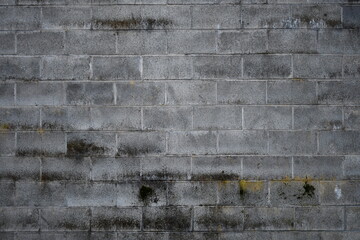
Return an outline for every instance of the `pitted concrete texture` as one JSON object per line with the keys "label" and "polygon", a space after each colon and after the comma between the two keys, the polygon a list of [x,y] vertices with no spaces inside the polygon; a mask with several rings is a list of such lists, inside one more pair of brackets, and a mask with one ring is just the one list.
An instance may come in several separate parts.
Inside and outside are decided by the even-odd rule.
{"label": "pitted concrete texture", "polygon": [[0,240],[98,240],[180,240],[184,239],[229,240],[253,239],[274,240],[360,240],[360,0],[0,0]]}

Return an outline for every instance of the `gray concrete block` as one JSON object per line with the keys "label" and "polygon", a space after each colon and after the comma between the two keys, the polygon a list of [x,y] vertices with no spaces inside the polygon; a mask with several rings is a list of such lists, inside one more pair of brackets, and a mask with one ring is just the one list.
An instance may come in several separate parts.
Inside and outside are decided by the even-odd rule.
{"label": "gray concrete block", "polygon": [[344,28],[359,28],[360,26],[360,17],[359,15],[360,11],[360,7],[355,5],[355,6],[350,5],[348,6],[344,6],[342,7],[343,11],[343,24]]}
{"label": "gray concrete block", "polygon": [[294,214],[295,212],[293,208],[245,208],[244,213],[244,229],[247,230],[292,230],[294,227]]}
{"label": "gray concrete block", "polygon": [[223,104],[265,104],[266,100],[266,82],[258,81],[221,81],[223,82],[218,82],[217,87],[217,102]]}
{"label": "gray concrete block", "polygon": [[3,30],[35,30],[40,29],[41,24],[40,21],[40,8],[28,7],[18,7],[10,6],[8,7],[1,7],[0,10],[0,14],[2,17],[0,21],[0,29]]}
{"label": "gray concrete block", "polygon": [[360,192],[359,188],[360,182],[358,181],[324,181],[320,183],[321,203],[323,205],[352,205],[359,204],[360,200],[359,201]]}
{"label": "gray concrete block", "polygon": [[292,123],[292,111],[290,107],[270,106],[265,107],[261,107],[245,106],[244,109],[244,129],[291,129]]}
{"label": "gray concrete block", "polygon": [[360,103],[360,95],[357,93],[360,91],[360,87],[357,81],[349,80],[350,81],[318,82],[318,100],[320,104],[337,104],[356,105]]}
{"label": "gray concrete block", "polygon": [[359,29],[325,29],[319,31],[318,40],[318,50],[320,53],[331,54],[341,54],[345,53],[352,54],[356,54],[360,52],[360,50],[356,46],[360,45]]}
{"label": "gray concrete block", "polygon": [[0,154],[1,156],[5,156],[14,155],[16,150],[15,139],[15,133],[5,132],[0,132]]}
{"label": "gray concrete block", "polygon": [[158,130],[162,129],[173,130],[190,130],[192,127],[192,107],[147,107],[143,109],[143,123],[144,129],[151,130]]}
{"label": "gray concrete block", "polygon": [[39,79],[40,75],[40,58],[36,57],[0,57],[0,79],[4,80],[11,79],[30,80]]}
{"label": "gray concrete block", "polygon": [[192,29],[219,29],[240,28],[240,6],[228,6],[208,5],[203,6],[192,6]]}
{"label": "gray concrete block", "polygon": [[94,57],[93,62],[93,78],[97,80],[110,80],[117,79],[122,80],[137,79],[141,79],[141,65],[140,67],[141,62],[139,57]]}
{"label": "gray concrete block", "polygon": [[39,229],[39,210],[34,208],[0,208],[0,229],[4,231],[38,231]]}
{"label": "gray concrete block", "polygon": [[193,61],[194,79],[211,79],[215,78],[228,79],[234,79],[242,77],[242,58],[239,56],[201,56],[197,57],[193,57]]}
{"label": "gray concrete block", "polygon": [[292,169],[291,157],[257,157],[251,156],[253,157],[243,157],[243,179],[247,179],[252,180],[250,179],[268,180],[281,179],[288,178],[290,175],[291,177]]}
{"label": "gray concrete block", "polygon": [[183,82],[173,81],[175,82],[170,82],[166,84],[166,91],[167,95],[166,104],[171,105],[191,105],[202,104],[200,105],[215,104],[216,102],[216,82],[194,81],[181,81]]}
{"label": "gray concrete block", "polygon": [[171,53],[187,54],[188,53],[215,53],[216,49],[216,36],[215,31],[192,31],[182,30],[180,31],[174,31],[168,32],[167,36],[168,52]]}
{"label": "gray concrete block", "polygon": [[192,167],[191,165],[191,161],[190,157],[181,157],[176,156],[172,157],[149,157],[141,158],[141,178],[145,180],[188,180],[190,177]]}
{"label": "gray concrete block", "polygon": [[360,57],[356,56],[344,56],[343,62],[344,72],[344,78],[356,78],[360,77],[360,71],[359,67],[360,61]]}
{"label": "gray concrete block", "polygon": [[291,7],[292,13],[292,17],[299,20],[299,27],[304,28],[311,28],[315,29],[324,28],[342,28],[341,13],[341,6],[336,4],[312,4],[310,5],[292,5]]}
{"label": "gray concrete block", "polygon": [[337,130],[343,128],[342,117],[342,108],[338,107],[334,107],[312,106],[306,106],[302,107],[294,107],[294,129],[298,129],[321,130]]}
{"label": "gray concrete block", "polygon": [[271,206],[315,206],[320,204],[320,199],[319,201],[321,191],[319,182],[315,181],[311,181],[305,178],[306,179],[301,179],[293,181],[287,179],[283,180],[275,181],[270,182],[270,191],[271,193],[270,198]]}
{"label": "gray concrete block", "polygon": [[289,78],[291,74],[291,55],[248,55],[244,57],[244,77],[247,78]]}
{"label": "gray concrete block", "polygon": [[309,154],[315,154],[317,151],[317,138],[315,133],[310,131],[296,132],[298,131],[270,131],[269,134],[269,153],[279,155],[287,155],[292,154],[296,155]]}
{"label": "gray concrete block", "polygon": [[[134,184],[134,193],[136,194],[132,194],[129,198],[130,199],[134,198],[133,204],[144,206],[163,206],[167,205],[167,197],[168,193],[167,188],[167,183],[163,181],[145,181],[138,183]],[[121,193],[118,198],[118,206],[123,204],[124,202],[126,203],[127,201]],[[123,184],[123,188],[128,188],[127,184]]]}
{"label": "gray concrete block", "polygon": [[143,161],[139,158],[102,158],[92,157],[91,160],[92,165],[91,172],[92,180],[98,181],[101,180],[109,181],[122,180],[140,180],[140,162]]}
{"label": "gray concrete block", "polygon": [[336,55],[295,55],[293,60],[294,70],[293,74],[295,78],[342,78],[342,56]]}
{"label": "gray concrete block", "polygon": [[194,230],[197,231],[239,231],[243,230],[244,224],[244,220],[243,218],[244,214],[243,208],[237,207],[194,207]]}
{"label": "gray concrete block", "polygon": [[290,6],[286,5],[280,5],[276,6],[272,5],[252,5],[248,6],[244,6],[241,10],[241,26],[245,28],[290,28],[297,27],[296,23],[290,22],[289,24],[291,13]]}
{"label": "gray concrete block", "polygon": [[295,208],[295,228],[299,230],[344,230],[344,207],[302,207],[300,208]]}
{"label": "gray concrete block", "polygon": [[42,128],[46,130],[88,130],[91,128],[91,124],[90,107],[79,107],[45,107],[41,109]]}
{"label": "gray concrete block", "polygon": [[[116,189],[118,193],[116,197],[116,206],[120,207],[139,206],[143,206],[144,204],[140,199],[140,192],[141,186],[144,186],[139,182],[133,182],[129,183],[125,182],[122,182],[117,184],[117,188]],[[143,199],[145,199],[147,204],[152,204],[156,196],[153,191],[149,191],[150,195],[147,191],[144,192],[147,194],[144,194],[146,198]],[[145,188],[145,190],[148,190],[148,188]],[[102,205],[98,204],[100,205],[98,206],[104,206]]]}
{"label": "gray concrete block", "polygon": [[298,81],[268,81],[267,103],[274,104],[317,104],[316,89],[316,83],[309,81]]}
{"label": "gray concrete block", "polygon": [[19,156],[59,156],[65,154],[66,150],[65,143],[65,133],[59,132],[44,132],[40,130],[37,132],[21,132],[17,134],[17,144],[16,155]]}
{"label": "gray concrete block", "polygon": [[358,156],[345,156],[345,158],[343,162],[343,166],[344,178],[347,179],[360,179],[360,157]]}
{"label": "gray concrete block", "polygon": [[194,107],[194,114],[193,119],[194,129],[241,129],[242,127],[242,108],[238,106],[210,106],[208,107]]}
{"label": "gray concrete block", "polygon": [[38,158],[29,158],[7,157],[3,157],[1,158],[0,159],[0,163],[2,167],[0,170],[0,179],[3,180],[11,180],[15,181],[20,180],[40,180],[40,159]]}
{"label": "gray concrete block", "polygon": [[16,84],[10,83],[0,83],[0,104],[1,106],[5,106],[14,105],[15,101],[14,92],[14,85]]}
{"label": "gray concrete block", "polygon": [[23,130],[38,129],[40,126],[40,110],[37,108],[0,108],[0,129],[5,130]]}
{"label": "gray concrete block", "polygon": [[90,75],[90,58],[81,56],[48,56],[43,58],[41,69],[41,78],[45,79],[58,80],[56,79],[72,80],[89,79]]}
{"label": "gray concrete block", "polygon": [[134,81],[127,83],[116,83],[117,93],[117,105],[123,105],[127,106],[132,105],[163,105],[165,102],[165,84],[158,82],[138,82]]}
{"label": "gray concrete block", "polygon": [[141,109],[133,107],[92,107],[91,110],[91,122],[92,120],[91,128],[97,130],[141,130]]}
{"label": "gray concrete block", "polygon": [[116,206],[117,198],[118,193],[116,184],[112,183],[81,183],[71,182],[66,185],[65,194],[66,206],[73,207],[110,206]]}
{"label": "gray concrete block", "polygon": [[106,83],[93,82],[89,83],[66,83],[66,103],[70,105],[114,105],[114,88],[112,83]]}
{"label": "gray concrete block", "polygon": [[332,155],[344,154],[348,155],[355,154],[360,154],[360,135],[358,131],[334,131],[332,132],[319,132],[319,151],[321,154]]}
{"label": "gray concrete block", "polygon": [[304,178],[328,180],[341,179],[343,178],[343,172],[342,168],[344,157],[331,157],[319,156],[315,157],[294,157],[293,169],[295,178]]}
{"label": "gray concrete block", "polygon": [[19,5],[59,5],[64,4],[65,6],[66,0],[43,0],[39,1],[35,0],[18,0],[17,3]]}
{"label": "gray concrete block", "polygon": [[195,157],[192,159],[191,180],[201,180],[205,181],[210,180],[219,180],[223,181],[230,180],[240,180],[242,176],[241,171],[242,173],[242,159],[238,157]]}
{"label": "gray concrete block", "polygon": [[0,5],[15,5],[15,0],[5,0],[1,2]]}
{"label": "gray concrete block", "polygon": [[122,132],[117,134],[117,156],[127,156],[148,155],[161,154],[165,153],[165,133],[159,132]]}
{"label": "gray concrete block", "polygon": [[6,240],[14,240],[15,234],[14,232],[0,232],[0,235],[1,239]]}
{"label": "gray concrete block", "polygon": [[197,240],[205,239],[210,240],[218,240],[218,233],[206,233],[196,232],[188,233],[180,232],[176,233],[170,232],[169,235],[169,239],[182,240],[190,239]]}
{"label": "gray concrete block", "polygon": [[[141,7],[139,6],[127,5],[129,6],[118,6],[112,5],[114,6],[108,5],[110,6],[98,6],[95,8],[93,8],[92,17],[92,27],[95,29],[140,29],[142,25],[141,11]],[[105,1],[101,0],[99,1]]]}
{"label": "gray concrete block", "polygon": [[[320,240],[323,238],[334,240],[339,239],[337,235],[339,233],[335,232],[331,232],[330,235],[322,235],[322,233],[321,232],[299,231],[284,231],[280,232],[272,232],[272,235],[273,239],[282,240],[290,239],[297,240]],[[340,239],[342,239],[341,236]]]}
{"label": "gray concrete block", "polygon": [[42,14],[43,15],[42,22],[42,28],[47,29],[90,29],[91,25],[91,8],[86,6],[82,7],[42,7]]}
{"label": "gray concrete block", "polygon": [[162,232],[118,232],[117,235],[117,239],[125,240],[168,240],[168,233]]}
{"label": "gray concrete block", "polygon": [[271,53],[298,53],[302,54],[306,53],[309,54],[313,53],[317,53],[317,32],[314,30],[307,30],[285,29],[276,29],[268,31],[269,44],[268,51]]}
{"label": "gray concrete block", "polygon": [[191,231],[191,221],[192,209],[188,207],[147,207],[143,209],[143,227],[145,231],[175,231]]}
{"label": "gray concrete block", "polygon": [[344,109],[344,127],[347,129],[360,129],[360,108],[356,107],[347,107],[345,108]]}
{"label": "gray concrete block", "polygon": [[65,37],[66,35],[65,46],[65,53],[70,54],[76,54],[83,55],[88,54],[95,55],[116,54],[116,34],[111,32],[99,31],[95,31],[81,30],[79,31],[67,31]]}
{"label": "gray concrete block", "polygon": [[244,154],[251,155],[266,154],[268,151],[268,139],[266,131],[221,131],[219,134],[219,153],[230,154]]}
{"label": "gray concrete block", "polygon": [[15,34],[10,32],[3,32],[1,33],[0,34],[0,46],[1,44],[0,50],[0,54],[15,54]]}
{"label": "gray concrete block", "polygon": [[140,227],[142,215],[141,208],[127,208],[105,207],[95,207],[91,209],[91,229],[95,231],[105,231],[103,230],[110,231],[133,231],[140,230]]}
{"label": "gray concrete block", "polygon": [[68,230],[90,230],[90,220],[91,212],[89,208],[45,208],[41,210],[41,229],[44,230],[63,230],[61,231]]}
{"label": "gray concrete block", "polygon": [[90,158],[73,159],[75,158],[42,158],[41,163],[42,163],[41,168],[41,181],[58,181],[69,180],[78,181],[76,180],[82,181],[81,180],[85,181],[90,179]]}
{"label": "gray concrete block", "polygon": [[216,149],[217,139],[216,133],[211,131],[193,131],[189,132],[187,131],[185,132],[170,132],[168,142],[168,152],[171,154],[212,154],[216,153]]}
{"label": "gray concrete block", "polygon": [[245,231],[243,232],[229,232],[219,233],[219,240],[227,240],[246,239],[252,239],[256,240],[267,239],[271,239],[271,237],[272,237],[270,232],[263,232],[257,231],[259,232],[251,231]]}
{"label": "gray concrete block", "polygon": [[68,156],[78,157],[87,156],[115,156],[116,148],[116,137],[115,133],[107,132],[103,132],[99,133],[95,132],[81,132],[76,133],[66,133],[67,145],[67,152],[66,152]]}
{"label": "gray concrete block", "polygon": [[16,185],[16,193],[15,206],[26,206],[43,207],[47,207],[51,206],[55,207],[62,207],[66,206],[65,191],[65,184],[57,181],[51,182],[41,182],[21,181],[17,181],[15,187]]}
{"label": "gray concrete block", "polygon": [[345,209],[346,215],[346,230],[359,230],[360,228],[360,224],[358,220],[360,217],[360,208],[358,207],[348,207]]}
{"label": "gray concrete block", "polygon": [[60,105],[64,103],[64,98],[65,92],[63,83],[58,83],[31,82],[27,83],[16,83],[16,104],[19,105]]}
{"label": "gray concrete block", "polygon": [[[3,207],[12,206],[14,205],[15,195],[15,183],[12,181],[0,181],[0,190],[2,194],[2,198],[0,200],[0,206]],[[0,236],[1,238],[1,233]]]}
{"label": "gray concrete block", "polygon": [[167,31],[118,31],[117,34],[117,53],[120,54],[138,55],[147,54],[167,54]]}
{"label": "gray concrete block", "polygon": [[222,53],[242,53],[246,54],[253,53],[265,53],[267,49],[267,44],[268,38],[265,30],[236,30],[238,31],[229,30],[227,31],[220,31],[218,38],[218,51]]}
{"label": "gray concrete block", "polygon": [[46,54],[49,55],[64,54],[64,40],[65,36],[63,32],[34,32],[32,33],[21,33],[17,35],[17,53],[21,55],[42,55]]}
{"label": "gray concrete block", "polygon": [[168,205],[192,205],[196,206],[203,205],[215,205],[217,202],[217,186],[216,182],[204,181],[188,181],[184,182],[176,181],[178,182],[173,182],[168,185],[168,189],[167,202]]}
{"label": "gray concrete block", "polygon": [[143,58],[143,78],[146,79],[188,79],[192,78],[193,74],[192,63],[192,57],[176,56],[150,56]]}
{"label": "gray concrete block", "polygon": [[228,205],[237,206],[252,206],[250,207],[259,206],[268,206],[268,184],[263,181],[248,181],[242,180],[240,181],[222,181],[217,183],[218,187],[218,204],[228,206]]}

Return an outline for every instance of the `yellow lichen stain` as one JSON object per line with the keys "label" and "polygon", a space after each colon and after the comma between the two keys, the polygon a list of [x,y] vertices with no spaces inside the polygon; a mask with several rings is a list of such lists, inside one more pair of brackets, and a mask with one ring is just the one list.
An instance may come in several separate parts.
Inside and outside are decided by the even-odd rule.
{"label": "yellow lichen stain", "polygon": [[134,86],[136,82],[133,80],[132,80],[128,83],[133,86]]}
{"label": "yellow lichen stain", "polygon": [[262,189],[263,189],[264,182],[260,181],[248,181],[243,180],[239,181],[240,190],[243,192],[249,191],[253,192],[260,191]]}
{"label": "yellow lichen stain", "polygon": [[222,227],[219,223],[217,227],[217,232],[222,232]]}
{"label": "yellow lichen stain", "polygon": [[294,81],[298,81],[303,82],[305,80],[301,78],[293,78]]}
{"label": "yellow lichen stain", "polygon": [[292,178],[288,176],[283,177],[285,178],[272,180],[270,181],[275,182],[281,182],[286,184],[292,181],[302,182],[306,183],[304,182],[308,182],[315,181],[312,178],[308,177],[302,178],[304,177],[296,177]]}
{"label": "yellow lichen stain", "polygon": [[45,133],[44,129],[40,128],[36,131],[38,132],[36,133],[43,134]]}
{"label": "yellow lichen stain", "polygon": [[0,127],[0,131],[6,131],[10,130],[11,126],[10,128],[10,125],[5,123],[6,124],[1,124]]}
{"label": "yellow lichen stain", "polygon": [[222,180],[224,181],[219,181],[218,184],[220,188],[225,187],[230,183],[232,182],[228,180]]}

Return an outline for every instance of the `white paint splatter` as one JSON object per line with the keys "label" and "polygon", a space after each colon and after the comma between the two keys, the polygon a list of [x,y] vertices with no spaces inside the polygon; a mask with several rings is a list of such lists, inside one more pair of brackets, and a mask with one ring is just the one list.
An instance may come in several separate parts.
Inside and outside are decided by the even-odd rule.
{"label": "white paint splatter", "polygon": [[337,184],[334,190],[335,194],[336,194],[336,198],[339,199],[342,197],[341,189],[340,189],[338,185]]}

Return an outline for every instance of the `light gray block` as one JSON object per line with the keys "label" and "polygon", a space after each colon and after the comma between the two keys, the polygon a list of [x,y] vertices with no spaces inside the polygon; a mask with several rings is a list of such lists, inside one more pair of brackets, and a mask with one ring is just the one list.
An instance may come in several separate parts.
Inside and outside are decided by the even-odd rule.
{"label": "light gray block", "polygon": [[345,209],[346,215],[346,229],[349,230],[358,230],[360,229],[360,225],[358,220],[360,217],[360,208],[358,207],[348,207]]}
{"label": "light gray block", "polygon": [[257,53],[265,53],[267,49],[267,35],[266,31],[262,30],[238,30],[236,31],[230,30],[226,31],[221,31],[218,37],[218,51],[222,53],[242,53],[246,54]]}
{"label": "light gray block", "polygon": [[360,135],[358,131],[334,131],[332,132],[319,132],[319,151],[321,154],[332,155],[344,154],[348,155],[355,154],[360,154]]}
{"label": "light gray block", "polygon": [[218,78],[225,79],[234,79],[242,77],[242,61],[240,56],[208,56],[200,57],[193,57],[193,61],[194,79],[214,79]]}
{"label": "light gray block", "polygon": [[122,80],[137,79],[141,79],[141,74],[140,57],[93,57],[93,78],[96,80],[110,80],[117,79]]}
{"label": "light gray block", "polygon": [[358,156],[345,156],[345,160],[343,162],[343,166],[344,178],[347,179],[359,179],[360,177],[360,157]]}
{"label": "light gray block", "polygon": [[360,182],[358,181],[325,181],[320,183],[321,203],[323,205],[352,205],[359,204],[360,200],[359,199],[360,192],[359,188]]}
{"label": "light gray block", "polygon": [[309,81],[301,81],[293,80],[291,81],[269,81],[268,84],[267,99],[267,103],[272,104],[317,104],[316,89],[316,83]]}
{"label": "light gray block", "polygon": [[146,79],[188,79],[192,78],[193,74],[192,63],[192,57],[174,56],[150,56],[143,58],[143,78]]}
{"label": "light gray block", "polygon": [[295,131],[269,131],[269,153],[276,155],[290,155],[315,154],[317,150],[317,138],[315,133],[310,131],[305,131],[301,132]]}
{"label": "light gray block", "polygon": [[171,105],[199,105],[216,104],[216,82],[196,81],[181,81],[183,82],[173,81],[175,82],[170,82],[166,84],[166,91],[167,95],[166,104]]}
{"label": "light gray block", "polygon": [[25,130],[38,129],[40,126],[40,110],[37,108],[0,108],[0,129],[5,130]]}
{"label": "light gray block", "polygon": [[15,34],[10,32],[4,32],[0,33],[0,54],[15,54]]}
{"label": "light gray block", "polygon": [[167,37],[168,33],[165,31],[118,31],[117,34],[117,53],[120,54],[138,55],[147,54],[167,54]]}
{"label": "light gray block", "polygon": [[66,83],[66,103],[70,105],[114,105],[114,87],[112,83],[106,83],[93,82],[89,83]]}
{"label": "light gray block", "polygon": [[90,29],[91,25],[91,8],[86,6],[84,7],[42,7],[42,14],[43,15],[42,22],[42,28],[47,29]]}
{"label": "light gray block", "polygon": [[192,127],[192,107],[148,107],[143,109],[143,123],[144,129],[151,130],[159,130],[163,129],[172,130],[190,130]]}
{"label": "light gray block", "polygon": [[[0,181],[0,190],[2,193],[2,197],[0,200],[0,206],[3,207],[12,206],[14,205],[15,195],[15,183],[12,181]],[[0,236],[1,237],[2,237],[1,233]]]}
{"label": "light gray block", "polygon": [[291,129],[292,121],[292,112],[290,107],[271,106],[263,107],[246,106],[244,109],[244,129]]}
{"label": "light gray block", "polygon": [[287,177],[291,176],[292,170],[291,157],[256,157],[252,156],[250,157],[243,157],[243,175],[243,179],[247,179],[251,180],[255,179],[264,180],[268,179],[269,180],[289,178]]}
{"label": "light gray block", "polygon": [[194,107],[194,114],[193,119],[194,129],[241,129],[242,127],[242,108],[238,106],[210,106],[208,107]]}
{"label": "light gray block", "polygon": [[91,110],[91,128],[97,130],[141,130],[141,108],[129,107],[92,107]]}
{"label": "light gray block", "polygon": [[360,50],[355,46],[359,45],[360,41],[359,33],[359,29],[325,29],[319,31],[318,42],[318,52],[326,54],[341,54],[345,53],[350,54],[357,54]]}
{"label": "light gray block", "polygon": [[64,42],[65,36],[63,32],[37,32],[33,33],[23,33],[17,35],[17,53],[21,55],[59,55],[64,53]]}
{"label": "light gray block", "polygon": [[360,95],[357,93],[360,91],[360,87],[357,81],[351,80],[347,81],[343,81],[325,82],[318,82],[318,100],[320,104],[338,104],[355,105],[360,103]]}
{"label": "light gray block", "polygon": [[245,154],[250,155],[267,154],[268,150],[267,143],[268,145],[268,139],[266,131],[221,131],[219,134],[219,153],[230,154]]}
{"label": "light gray block", "polygon": [[[40,21],[40,8],[28,7],[20,7],[11,6],[7,7],[0,7],[0,14],[2,17],[0,21],[0,29],[3,30],[35,30],[40,29],[41,24]],[[22,16],[20,17],[17,16]]]}
{"label": "light gray block", "polygon": [[202,131],[180,132],[170,132],[168,142],[168,150],[170,154],[212,154],[216,153],[216,142],[217,140],[216,133],[211,131]]}
{"label": "light gray block", "polygon": [[37,132],[21,132],[17,134],[17,145],[16,154],[19,156],[59,156],[64,155],[66,151],[65,142],[65,133],[59,132],[45,132],[39,131]]}
{"label": "light gray block", "polygon": [[297,78],[342,78],[342,56],[336,55],[295,55],[293,60],[294,70],[294,77]]}
{"label": "light gray block", "polygon": [[307,207],[305,208],[295,208],[295,228],[299,230],[344,230],[344,207]]}
{"label": "light gray block", "polygon": [[343,128],[342,119],[342,109],[339,107],[333,107],[311,106],[307,107],[294,107],[294,128],[297,129],[321,130],[337,130]]}
{"label": "light gray block", "polygon": [[126,83],[116,83],[117,93],[117,104],[126,106],[137,105],[164,105],[165,101],[165,83],[155,82],[141,82],[134,81]]}
{"label": "light gray block", "polygon": [[266,100],[266,82],[258,81],[226,81],[222,82],[222,81],[217,83],[217,102],[223,104],[265,104]]}
{"label": "light gray block", "polygon": [[345,56],[343,60],[344,76],[344,78],[356,78],[360,77],[360,71],[359,67],[360,61],[360,57],[356,56]]}
{"label": "light gray block", "polygon": [[278,6],[270,5],[250,5],[248,6],[244,6],[241,10],[241,26],[245,28],[292,28],[297,27],[296,22],[290,22],[289,24],[289,19],[291,15],[290,5],[276,5]]}
{"label": "light gray block", "polygon": [[239,28],[240,26],[240,6],[230,6],[208,5],[203,6],[193,6],[192,11],[192,29],[218,29]]}
{"label": "light gray block", "polygon": [[140,162],[143,161],[139,158],[104,158],[92,157],[91,161],[92,165],[91,173],[92,179],[96,181],[101,180],[111,181],[118,180],[140,180]]}
{"label": "light gray block", "polygon": [[243,208],[235,207],[194,207],[194,231],[219,231],[220,228],[222,232],[223,231],[239,231],[243,230],[244,225],[244,221],[243,217],[244,215]]}
{"label": "light gray block", "polygon": [[48,56],[43,58],[41,69],[41,79],[60,80],[74,80],[89,79],[90,75],[90,58],[81,56]]}
{"label": "light gray block", "polygon": [[168,52],[171,53],[185,54],[188,53],[194,54],[195,53],[215,53],[216,49],[216,38],[215,31],[190,31],[182,30],[180,31],[174,31],[168,32],[167,37]]}
{"label": "light gray block", "polygon": [[274,53],[296,53],[305,54],[317,53],[317,32],[312,30],[306,30],[284,29],[276,29],[268,31],[269,45],[269,52]]}
{"label": "light gray block", "polygon": [[35,106],[42,105],[60,105],[64,103],[64,96],[65,92],[63,83],[34,82],[28,83],[16,83],[16,104],[19,105],[37,105]]}

